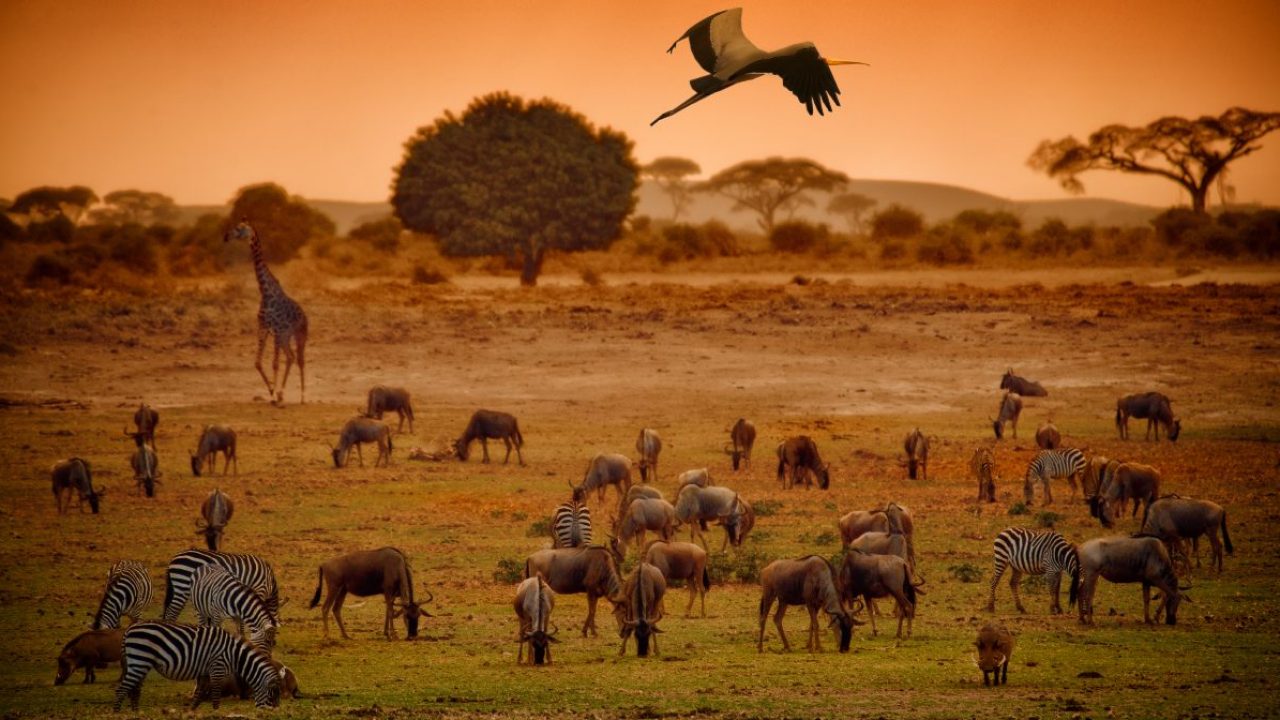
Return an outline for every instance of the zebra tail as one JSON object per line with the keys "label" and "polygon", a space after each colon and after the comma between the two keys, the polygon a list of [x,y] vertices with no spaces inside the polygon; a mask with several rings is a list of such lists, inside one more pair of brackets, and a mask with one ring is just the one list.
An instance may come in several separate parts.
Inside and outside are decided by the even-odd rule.
{"label": "zebra tail", "polygon": [[313,609],[320,603],[323,587],[324,577],[323,566],[318,569],[318,583],[313,597],[308,608]]}
{"label": "zebra tail", "polygon": [[163,613],[167,615],[174,598],[174,592],[172,571],[171,569],[167,571],[166,578],[166,589],[163,608]]}
{"label": "zebra tail", "polygon": [[1230,539],[1228,531],[1226,514],[1224,510],[1221,522],[1221,527],[1223,535],[1225,549],[1227,553],[1233,555],[1234,551],[1232,543]]}

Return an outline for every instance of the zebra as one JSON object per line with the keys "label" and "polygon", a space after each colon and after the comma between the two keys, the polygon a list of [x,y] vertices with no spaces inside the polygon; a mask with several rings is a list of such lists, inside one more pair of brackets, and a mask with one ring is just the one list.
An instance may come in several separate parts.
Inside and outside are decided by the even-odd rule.
{"label": "zebra", "polygon": [[1061,575],[1064,571],[1070,576],[1069,605],[1075,605],[1080,579],[1080,564],[1075,546],[1066,541],[1062,535],[1052,530],[1039,532],[1019,527],[1011,527],[1000,532],[994,542],[994,571],[990,586],[990,597],[985,611],[994,613],[996,587],[1007,567],[1011,567],[1010,587],[1019,613],[1025,611],[1018,594],[1018,585],[1022,573],[1045,575],[1049,586],[1051,600],[1050,609],[1053,614],[1062,614],[1059,597]]}
{"label": "zebra", "polygon": [[238,622],[242,635],[245,624],[249,626],[251,644],[269,654],[274,648],[279,623],[267,609],[265,602],[250,588],[238,580],[219,564],[208,564],[198,569],[192,576],[191,599],[200,626],[220,626],[224,620],[233,619]]}
{"label": "zebra", "polygon": [[219,708],[222,689],[231,676],[250,688],[257,708],[278,707],[280,694],[279,672],[271,665],[269,656],[242,639],[218,627],[203,627],[167,622],[144,622],[130,626],[124,633],[122,657],[122,676],[116,690],[114,709],[119,712],[126,696],[130,699],[132,710],[137,711],[144,678],[153,668],[164,677],[174,680],[198,680],[192,706],[197,707],[207,692],[211,697],[214,708]]}
{"label": "zebra", "polygon": [[1029,465],[1025,475],[1024,492],[1026,504],[1032,504],[1034,483],[1037,478],[1042,482],[1046,504],[1052,504],[1052,495],[1049,481],[1054,478],[1065,478],[1069,481],[1074,498],[1076,491],[1076,475],[1082,476],[1086,466],[1086,461],[1082,451],[1072,448],[1061,448],[1053,450],[1044,450],[1038,453]]}
{"label": "zebra", "polygon": [[103,596],[91,627],[92,631],[119,628],[122,617],[127,616],[135,623],[139,621],[142,613],[153,600],[153,586],[147,569],[141,562],[130,560],[123,560],[114,564],[110,570]]}
{"label": "zebra", "polygon": [[271,616],[277,619],[280,605],[278,587],[272,568],[266,561],[255,555],[226,553],[194,549],[190,549],[172,557],[166,572],[166,589],[163,616],[164,620],[171,622],[176,621],[190,595],[193,575],[202,566],[214,563],[222,566],[235,578],[249,587],[264,601]]}
{"label": "zebra", "polygon": [[584,547],[590,545],[592,540],[592,534],[590,512],[586,504],[571,500],[557,507],[553,514],[552,520],[553,548],[567,548]]}

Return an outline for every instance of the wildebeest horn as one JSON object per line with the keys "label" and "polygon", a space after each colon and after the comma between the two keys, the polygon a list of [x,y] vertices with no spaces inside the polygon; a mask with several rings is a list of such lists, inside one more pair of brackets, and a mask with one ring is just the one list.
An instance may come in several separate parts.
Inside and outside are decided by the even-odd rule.
{"label": "wildebeest horn", "polygon": [[433,594],[425,586],[423,589],[427,594],[428,598],[419,604],[424,604],[432,602],[434,598]]}

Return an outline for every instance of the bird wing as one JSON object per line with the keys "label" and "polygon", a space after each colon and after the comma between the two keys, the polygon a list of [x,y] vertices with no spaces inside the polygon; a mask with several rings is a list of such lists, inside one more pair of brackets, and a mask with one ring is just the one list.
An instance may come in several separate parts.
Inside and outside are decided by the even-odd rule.
{"label": "bird wing", "polygon": [[811,116],[816,108],[821,116],[831,110],[833,101],[838,107],[840,90],[830,68],[812,43],[802,43],[768,54],[738,70],[733,77],[749,74],[770,73],[780,76],[785,87],[805,105]]}
{"label": "bird wing", "polygon": [[713,14],[693,26],[667,49],[670,54],[680,41],[687,38],[692,52],[696,60],[709,75],[728,70],[736,71],[737,67],[763,55],[763,51],[748,40],[743,33],[741,24],[742,8],[734,8]]}

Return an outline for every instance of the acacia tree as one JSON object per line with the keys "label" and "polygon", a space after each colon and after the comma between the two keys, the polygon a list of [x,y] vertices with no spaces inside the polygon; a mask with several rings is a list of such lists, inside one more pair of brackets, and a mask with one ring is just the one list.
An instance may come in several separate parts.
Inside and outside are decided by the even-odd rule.
{"label": "acacia tree", "polygon": [[1229,164],[1260,149],[1257,140],[1280,128],[1280,113],[1265,113],[1234,106],[1218,117],[1204,116],[1194,120],[1174,116],[1164,117],[1142,127],[1109,125],[1095,132],[1083,143],[1071,136],[1054,141],[1043,140],[1027,161],[1029,166],[1058,180],[1067,191],[1078,193],[1084,189],[1077,175],[1090,170],[1112,170],[1163,177],[1181,185],[1190,195],[1193,212],[1206,213],[1207,194],[1216,180],[1226,172]]}
{"label": "acacia tree", "polygon": [[250,222],[261,239],[264,258],[270,263],[284,262],[294,257],[307,242],[315,238],[333,236],[336,232],[335,224],[328,216],[310,206],[300,196],[290,196],[284,188],[274,183],[262,183],[243,187],[237,192],[228,220],[233,223],[243,217]]}
{"label": "acacia tree", "polygon": [[173,199],[161,193],[129,189],[110,192],[102,198],[104,206],[93,210],[89,215],[94,221],[112,224],[135,223],[146,226],[161,224],[173,224],[178,218],[177,206]]}
{"label": "acacia tree", "polygon": [[606,247],[621,234],[622,224],[635,208],[639,169],[632,155],[632,143],[625,135],[607,128],[597,129],[582,116],[551,99],[529,102],[506,93],[496,93],[474,100],[459,118],[450,113],[417,131],[407,142],[404,159],[396,171],[391,201],[396,215],[406,228],[436,236],[445,254],[458,256],[505,255],[522,259],[521,284],[534,285],[548,249],[571,251]]}
{"label": "acacia tree", "polygon": [[863,231],[865,223],[864,215],[878,204],[876,200],[862,194],[849,192],[833,196],[828,202],[827,212],[843,216],[848,224],[851,234],[856,234]]}
{"label": "acacia tree", "polygon": [[27,191],[17,196],[6,212],[26,216],[31,223],[50,221],[61,216],[73,224],[77,222],[90,205],[98,201],[98,196],[90,188],[83,186],[60,187],[42,186]]}
{"label": "acacia tree", "polygon": [[641,174],[645,177],[651,178],[670,198],[673,208],[672,222],[677,221],[682,213],[687,210],[692,198],[692,189],[687,177],[702,173],[700,166],[691,159],[667,156],[658,158],[641,168]]}
{"label": "acacia tree", "polygon": [[811,191],[833,192],[843,189],[850,179],[844,174],[827,168],[811,160],[773,157],[763,160],[743,162],[721,171],[696,188],[700,191],[718,193],[735,201],[734,210],[751,210],[759,215],[758,224],[766,235],[772,232],[780,211],[789,221],[800,206],[813,205],[813,200],[806,194]]}

